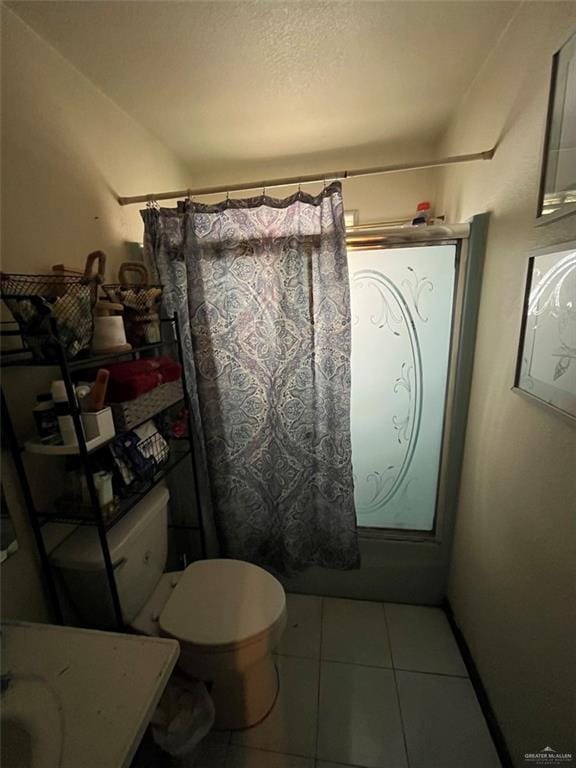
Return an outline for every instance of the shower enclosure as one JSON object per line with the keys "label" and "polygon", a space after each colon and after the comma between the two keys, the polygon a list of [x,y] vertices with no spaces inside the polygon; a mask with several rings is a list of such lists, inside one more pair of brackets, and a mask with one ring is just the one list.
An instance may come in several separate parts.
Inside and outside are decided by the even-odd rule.
{"label": "shower enclosure", "polygon": [[352,320],[352,363],[351,430],[356,509],[362,552],[362,568],[358,571],[341,572],[313,569],[287,582],[290,590],[365,599],[438,604],[444,595],[465,430],[487,219],[484,214],[461,226],[359,231],[349,238],[349,266]]}
{"label": "shower enclosure", "polygon": [[352,319],[352,365],[351,428],[357,521],[359,527],[430,532],[434,529],[448,374],[457,251],[456,243],[415,245],[411,247],[382,248],[352,252],[349,258]]}

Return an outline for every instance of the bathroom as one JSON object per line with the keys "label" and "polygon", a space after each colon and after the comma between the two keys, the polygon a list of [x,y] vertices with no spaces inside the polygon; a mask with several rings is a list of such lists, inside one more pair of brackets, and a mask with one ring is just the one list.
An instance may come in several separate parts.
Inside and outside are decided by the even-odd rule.
{"label": "bathroom", "polygon": [[[574,359],[576,4],[559,0],[161,2],[160,0],[2,2],[2,275],[44,275],[44,280],[80,282],[88,254],[94,254],[95,326],[115,328],[112,357],[106,342],[50,365],[13,354],[22,342],[15,331],[2,332],[2,764],[47,768],[180,765],[199,768],[512,768],[576,764],[576,367]],[[179,390],[165,405],[170,421],[139,414],[139,438],[156,443],[140,471],[171,454],[153,479],[145,479],[134,495],[118,494],[120,466],[109,447],[128,411],[111,400],[80,413],[65,405],[84,396],[97,399],[97,376],[112,390],[128,363],[153,364],[159,380],[135,400]],[[527,386],[523,376],[532,281],[540,275],[538,258],[553,259],[566,277],[556,291],[556,309],[567,309],[560,352],[545,396]],[[151,280],[154,306],[150,351],[131,337],[119,267],[127,262]],[[35,434],[50,392],[64,446]],[[91,418],[101,447],[51,455],[72,442],[79,423],[88,443]],[[227,222],[252,235],[233,247],[206,222]],[[84,525],[69,498],[111,515],[102,525]],[[250,315],[252,303],[230,287],[241,282],[265,308],[260,325]],[[262,374],[261,360],[275,356],[283,366],[271,385]],[[230,461],[215,438],[219,430],[238,449]],[[244,313],[239,340],[228,335],[233,313]],[[2,327],[15,329],[3,286]],[[262,498],[283,498],[268,518]],[[208,375],[224,358],[230,375]],[[83,481],[83,462],[98,463]],[[65,513],[58,506],[73,482]],[[73,388],[89,379],[88,396]]]}

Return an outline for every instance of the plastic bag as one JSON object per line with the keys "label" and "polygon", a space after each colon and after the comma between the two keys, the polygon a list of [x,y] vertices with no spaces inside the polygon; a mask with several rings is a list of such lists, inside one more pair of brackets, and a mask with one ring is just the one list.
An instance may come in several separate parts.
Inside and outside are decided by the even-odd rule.
{"label": "plastic bag", "polygon": [[154,739],[157,745],[174,757],[186,758],[192,755],[198,745],[211,729],[214,723],[215,712],[213,702],[203,682],[178,676],[174,676],[167,685],[151,722]]}

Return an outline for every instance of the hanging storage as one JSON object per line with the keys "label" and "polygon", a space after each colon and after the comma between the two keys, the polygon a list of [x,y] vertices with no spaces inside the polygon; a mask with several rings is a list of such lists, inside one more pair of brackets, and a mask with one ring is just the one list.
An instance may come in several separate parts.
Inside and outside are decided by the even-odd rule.
{"label": "hanging storage", "polygon": [[[40,362],[54,362],[58,360],[58,344],[62,345],[68,359],[73,359],[83,352],[89,350],[94,330],[93,310],[97,297],[98,286],[104,279],[106,256],[101,250],[88,254],[84,275],[72,275],[61,272],[50,274],[14,274],[0,273],[0,294],[17,322],[24,345],[30,349],[34,358]],[[97,262],[97,273],[92,272]]]}
{"label": "hanging storage", "polygon": [[[150,277],[146,265],[140,262],[127,261],[122,263],[119,269],[119,283],[103,285],[103,291],[110,302],[122,304],[124,308],[124,322],[127,342],[136,347],[160,342],[160,329],[159,314],[162,295],[162,285],[150,285]],[[136,282],[129,282],[128,273],[134,273],[140,277]]]}

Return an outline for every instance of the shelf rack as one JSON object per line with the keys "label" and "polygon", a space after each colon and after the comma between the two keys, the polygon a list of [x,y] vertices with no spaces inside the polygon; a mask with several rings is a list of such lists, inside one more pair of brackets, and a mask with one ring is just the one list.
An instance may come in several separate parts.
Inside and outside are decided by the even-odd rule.
{"label": "shelf rack", "polygon": [[[190,458],[198,522],[197,526],[174,526],[199,531],[202,555],[206,557],[206,544],[198,482],[198,471],[193,443],[194,428],[186,376],[178,317],[175,313],[171,318],[161,319],[163,341],[116,353],[68,360],[63,347],[57,343],[58,360],[54,362],[36,361],[25,347],[4,351],[0,357],[0,367],[58,367],[65,385],[78,442],[78,455],[85,477],[91,506],[81,508],[77,514],[37,510],[22,457],[23,449],[16,435],[3,388],[1,394],[2,420],[23,494],[29,520],[35,539],[48,595],[53,605],[56,621],[64,623],[62,611],[50,560],[44,541],[43,527],[48,521],[78,525],[91,525],[97,528],[117,628],[122,631],[125,627],[107,537],[107,533],[139,503],[151,489],[159,483],[187,458]],[[175,345],[182,370],[183,399],[188,413],[188,438],[170,440],[170,453],[167,463],[159,467],[152,478],[138,486],[137,490],[118,502],[113,519],[106,520],[100,507],[92,473],[92,457],[112,441],[106,441],[90,452],[85,439],[81,419],[81,413],[76,400],[72,373],[124,360],[155,356],[171,345]],[[17,331],[4,327],[7,323],[2,323],[0,337],[20,335]],[[176,405],[172,404],[154,414],[157,416]]]}

